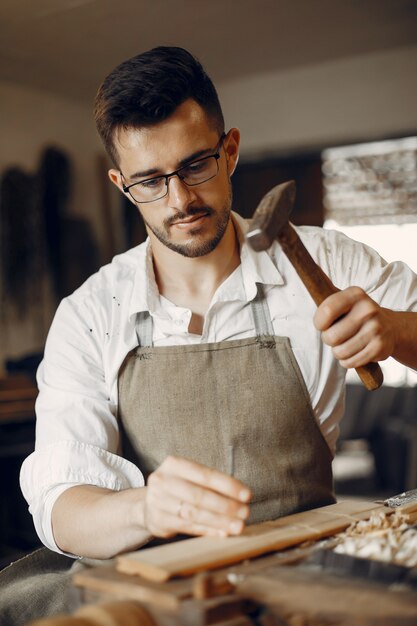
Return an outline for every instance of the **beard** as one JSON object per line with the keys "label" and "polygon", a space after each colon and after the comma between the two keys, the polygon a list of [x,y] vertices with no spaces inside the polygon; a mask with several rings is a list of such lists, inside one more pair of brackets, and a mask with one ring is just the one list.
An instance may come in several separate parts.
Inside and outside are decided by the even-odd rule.
{"label": "beard", "polygon": [[[189,207],[186,212],[178,212],[172,217],[165,219],[161,228],[152,225],[144,219],[145,224],[162,244],[171,250],[185,257],[194,258],[207,255],[215,249],[223,237],[229,222],[231,214],[232,198],[231,188],[229,192],[227,200],[221,211],[217,212],[211,207],[207,206],[197,207]],[[172,242],[170,228],[174,223],[194,216],[201,216],[206,215],[214,218],[215,233],[209,238],[205,238],[203,234],[200,234],[201,226],[188,230],[190,241],[183,243]]]}

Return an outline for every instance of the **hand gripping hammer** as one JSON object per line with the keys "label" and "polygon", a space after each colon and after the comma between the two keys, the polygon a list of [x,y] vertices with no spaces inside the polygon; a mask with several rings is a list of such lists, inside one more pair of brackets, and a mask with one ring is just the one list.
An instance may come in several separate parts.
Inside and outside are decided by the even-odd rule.
{"label": "hand gripping hammer", "polygon": [[[250,229],[246,235],[247,241],[255,251],[260,251],[268,249],[275,239],[279,241],[280,245],[318,307],[328,296],[339,291],[320,267],[316,264],[295,230],[288,221],[288,217],[293,207],[295,196],[295,181],[288,181],[273,188],[263,197],[254,214]],[[373,362],[355,369],[367,390],[374,390],[381,386],[383,379],[382,371],[378,363]]]}

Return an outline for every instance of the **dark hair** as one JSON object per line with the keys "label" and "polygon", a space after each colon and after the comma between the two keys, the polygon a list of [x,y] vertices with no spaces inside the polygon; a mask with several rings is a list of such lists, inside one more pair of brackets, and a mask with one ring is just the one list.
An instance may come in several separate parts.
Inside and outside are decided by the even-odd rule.
{"label": "dark hair", "polygon": [[122,128],[137,128],[154,125],[168,118],[178,106],[188,99],[194,99],[202,108],[213,122],[220,135],[224,130],[224,119],[215,87],[198,60],[183,48],[161,46],[138,55],[120,64],[107,76],[99,89],[95,100],[94,115],[98,131],[108,153],[116,165],[118,160],[117,151],[114,144],[114,132]]}

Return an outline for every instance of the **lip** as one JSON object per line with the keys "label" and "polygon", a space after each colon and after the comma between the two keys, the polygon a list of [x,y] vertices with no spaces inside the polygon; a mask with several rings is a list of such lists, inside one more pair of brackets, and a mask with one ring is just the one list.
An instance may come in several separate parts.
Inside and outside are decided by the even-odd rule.
{"label": "lip", "polygon": [[207,217],[208,217],[208,213],[205,213],[201,214],[195,215],[189,218],[176,222],[175,222],[171,225],[181,228],[185,228],[191,225],[193,225]]}

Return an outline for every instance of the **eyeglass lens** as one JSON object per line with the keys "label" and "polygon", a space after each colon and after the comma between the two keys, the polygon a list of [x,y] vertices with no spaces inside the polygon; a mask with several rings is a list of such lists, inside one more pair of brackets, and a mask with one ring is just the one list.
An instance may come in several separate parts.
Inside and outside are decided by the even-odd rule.
{"label": "eyeglass lens", "polygon": [[[209,180],[217,175],[218,171],[218,164],[216,155],[210,155],[186,165],[175,173],[188,186],[198,185]],[[129,192],[136,201],[140,203],[154,201],[163,197],[168,194],[168,179],[164,176],[160,176],[142,181],[133,185],[129,188]]]}

